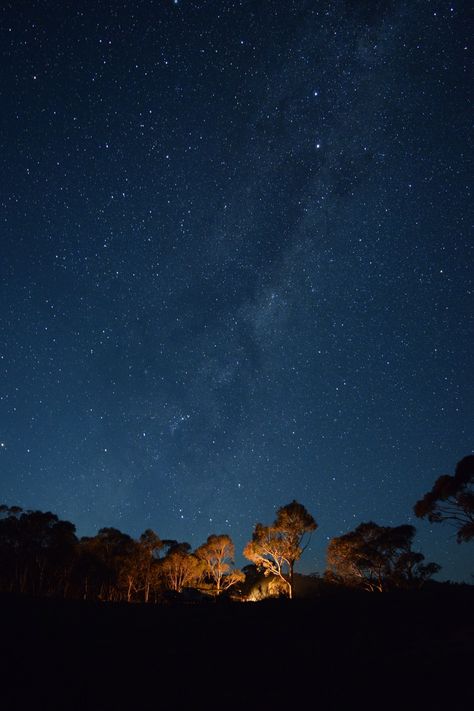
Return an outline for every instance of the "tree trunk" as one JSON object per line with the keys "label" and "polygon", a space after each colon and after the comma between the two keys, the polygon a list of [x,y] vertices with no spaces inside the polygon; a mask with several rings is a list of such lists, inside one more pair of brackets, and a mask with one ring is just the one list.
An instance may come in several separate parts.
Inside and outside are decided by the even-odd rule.
{"label": "tree trunk", "polygon": [[288,587],[288,598],[291,599],[293,598],[293,587],[291,581],[292,580],[288,580],[283,576],[285,575],[281,575],[281,577]]}

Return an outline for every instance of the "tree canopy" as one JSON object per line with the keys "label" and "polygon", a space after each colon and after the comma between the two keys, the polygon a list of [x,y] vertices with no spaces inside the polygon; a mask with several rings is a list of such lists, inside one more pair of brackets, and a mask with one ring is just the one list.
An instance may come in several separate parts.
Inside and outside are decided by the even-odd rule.
{"label": "tree canopy", "polygon": [[292,502],[278,509],[276,519],[274,525],[284,536],[289,544],[289,559],[290,581],[293,586],[294,570],[294,566],[296,562],[301,556],[308,544],[312,532],[316,530],[318,526],[312,515],[306,509],[303,505],[294,500]]}
{"label": "tree canopy", "polygon": [[204,571],[204,566],[201,560],[197,556],[190,552],[190,544],[180,544],[172,545],[166,555],[159,563],[160,572],[166,586],[170,590],[180,593],[185,588],[195,583],[201,578]]}
{"label": "tree canopy", "polygon": [[369,591],[377,591],[381,592],[394,587],[407,587],[421,584],[440,569],[436,563],[424,564],[424,554],[412,551],[412,544],[416,529],[408,524],[394,527],[377,525],[374,521],[361,524],[353,531],[331,540],[328,547],[327,560],[328,564],[327,577],[351,586],[357,586]]}
{"label": "tree canopy", "polygon": [[[294,569],[318,526],[313,517],[302,504],[295,500],[277,509],[273,523],[269,525],[257,523],[243,553],[253,565],[247,567],[247,574],[234,568],[235,546],[229,534],[212,534],[194,551],[189,543],[159,537],[153,530],[147,529],[136,539],[113,527],[101,528],[96,535],[77,538],[74,525],[50,512],[31,511],[15,506],[0,506],[0,591],[36,595],[54,595],[86,600],[149,602],[180,594],[194,587],[202,596],[219,595],[232,588],[243,596],[245,591],[258,588],[260,597],[285,594],[292,599],[294,592]],[[412,549],[415,528],[409,525],[381,526],[371,521],[359,525],[355,530],[331,540],[328,549],[327,577],[349,586],[382,591],[396,587],[417,587],[440,569],[435,563],[425,563],[423,554]],[[468,540],[472,514],[472,495],[467,488],[472,485],[473,457],[467,457],[458,464],[454,477],[448,477],[451,495],[456,492],[458,506],[463,505],[463,515],[468,518],[459,534]],[[440,511],[430,509],[431,520],[442,520]]]}
{"label": "tree canopy", "polygon": [[3,505],[0,508],[0,569],[3,588],[12,592],[19,592],[45,596],[58,589],[64,592],[67,588],[77,540],[74,525],[68,521],[61,520],[52,512],[28,511],[16,506],[10,507]]}
{"label": "tree canopy", "polygon": [[457,539],[458,543],[470,541],[474,538],[474,454],[465,457],[457,463],[454,475],[442,475],[435,482],[431,490],[424,495],[414,506],[415,515],[420,518],[427,517],[430,522],[447,522],[454,526],[457,531]]}
{"label": "tree canopy", "polygon": [[244,580],[245,576],[241,571],[233,568],[233,561],[235,553],[235,548],[231,538],[227,534],[215,535],[213,534],[208,537],[206,542],[196,549],[195,554],[204,564],[206,573],[215,585],[215,591],[217,595],[239,582]]}
{"label": "tree canopy", "polygon": [[259,523],[255,527],[251,541],[247,544],[243,552],[246,557],[267,575],[274,575],[280,578],[287,587],[289,597],[291,598],[293,593],[293,580],[295,563],[300,557],[307,544],[303,546],[303,539],[318,527],[316,522],[303,505],[294,500],[292,502],[278,509],[275,521],[271,526],[265,526]]}

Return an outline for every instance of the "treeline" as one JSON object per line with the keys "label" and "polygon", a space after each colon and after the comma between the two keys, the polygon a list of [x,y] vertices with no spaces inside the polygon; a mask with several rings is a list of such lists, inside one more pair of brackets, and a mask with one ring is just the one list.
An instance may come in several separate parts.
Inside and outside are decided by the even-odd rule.
{"label": "treeline", "polygon": [[0,507],[0,591],[40,596],[58,596],[77,599],[111,601],[158,601],[169,591],[179,592],[194,586],[218,594],[243,578],[243,574],[232,569],[233,545],[229,536],[212,536],[193,553],[189,544],[172,540],[162,540],[149,528],[136,540],[115,528],[101,528],[96,536],[77,538],[74,523],[61,520],[51,512],[27,511],[17,507],[4,506]]}
{"label": "treeline", "polygon": [[[148,528],[137,540],[115,528],[101,528],[96,536],[77,538],[74,523],[61,520],[51,512],[29,511],[16,507],[0,506],[0,590],[6,592],[89,600],[141,602],[157,602],[182,593],[216,597],[230,590],[234,597],[254,600],[282,594],[293,597],[294,569],[317,526],[316,521],[301,503],[294,501],[279,509],[272,525],[257,524],[243,554],[252,563],[240,571],[234,567],[235,546],[228,534],[212,535],[193,552],[189,543],[163,539]],[[416,528],[411,526],[385,527],[368,521],[353,531],[330,541],[328,549],[328,567],[324,576],[331,584],[382,592],[390,589],[419,587],[440,568],[434,563],[425,564],[423,554],[411,550]]]}
{"label": "treeline", "polygon": [[[189,543],[163,539],[148,528],[137,540],[115,528],[101,528],[96,536],[77,538],[74,523],[61,520],[51,512],[31,511],[16,507],[0,506],[0,591],[40,596],[56,596],[89,600],[151,602],[191,590],[210,596],[218,596],[230,590],[242,599],[260,599],[266,596],[283,594],[293,597],[295,566],[319,525],[302,504],[293,501],[277,510],[275,519],[271,525],[256,524],[251,539],[242,552],[251,564],[238,571],[234,566],[235,548],[229,534],[211,535],[193,552]],[[380,592],[401,588],[419,588],[441,568],[435,563],[425,562],[423,554],[412,549],[416,529],[412,525],[382,526],[370,521],[361,524],[353,531],[332,539],[328,546],[325,579],[329,584]],[[459,543],[474,538],[474,455],[470,455],[458,462],[454,475],[439,476],[432,489],[413,506],[416,516],[435,522],[447,521],[457,528]]]}

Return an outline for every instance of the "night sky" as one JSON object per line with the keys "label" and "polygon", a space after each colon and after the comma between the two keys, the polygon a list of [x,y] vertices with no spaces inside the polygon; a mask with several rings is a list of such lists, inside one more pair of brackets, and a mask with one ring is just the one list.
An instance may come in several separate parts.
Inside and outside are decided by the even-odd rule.
{"label": "night sky", "polygon": [[327,541],[370,519],[385,525],[412,523],[419,529],[415,547],[443,566],[439,579],[472,580],[472,547],[456,544],[452,528],[415,519],[412,507],[441,474],[450,473],[473,446],[472,209],[470,203],[470,35],[468,2],[404,0],[159,0],[63,2],[11,0],[1,9],[1,154],[0,503],[51,511],[76,523],[79,535],[93,535],[102,526],[114,526],[134,536],[151,527],[161,536],[200,545],[210,533],[230,533],[236,544],[238,560],[256,522],[271,523],[277,508],[295,498],[306,506],[320,525],[298,569],[323,572]]}

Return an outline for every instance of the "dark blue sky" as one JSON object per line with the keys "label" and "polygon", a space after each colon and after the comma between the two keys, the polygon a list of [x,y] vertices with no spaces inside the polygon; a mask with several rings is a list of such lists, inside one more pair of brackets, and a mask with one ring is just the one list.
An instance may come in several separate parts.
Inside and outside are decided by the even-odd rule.
{"label": "dark blue sky", "polygon": [[472,549],[456,544],[452,529],[415,520],[411,508],[441,473],[453,473],[457,461],[472,452],[473,416],[472,344],[473,336],[469,73],[471,28],[467,2],[308,0],[62,2],[14,1],[1,10],[1,317],[0,502],[49,510],[76,523],[82,536],[109,524],[135,536],[150,526],[162,536],[200,544],[211,533],[230,533],[240,553],[256,522],[271,523],[277,507],[297,498],[320,523],[300,569],[323,571],[327,541],[370,519],[386,525],[416,524],[420,549],[443,566],[440,578],[470,580]]}

